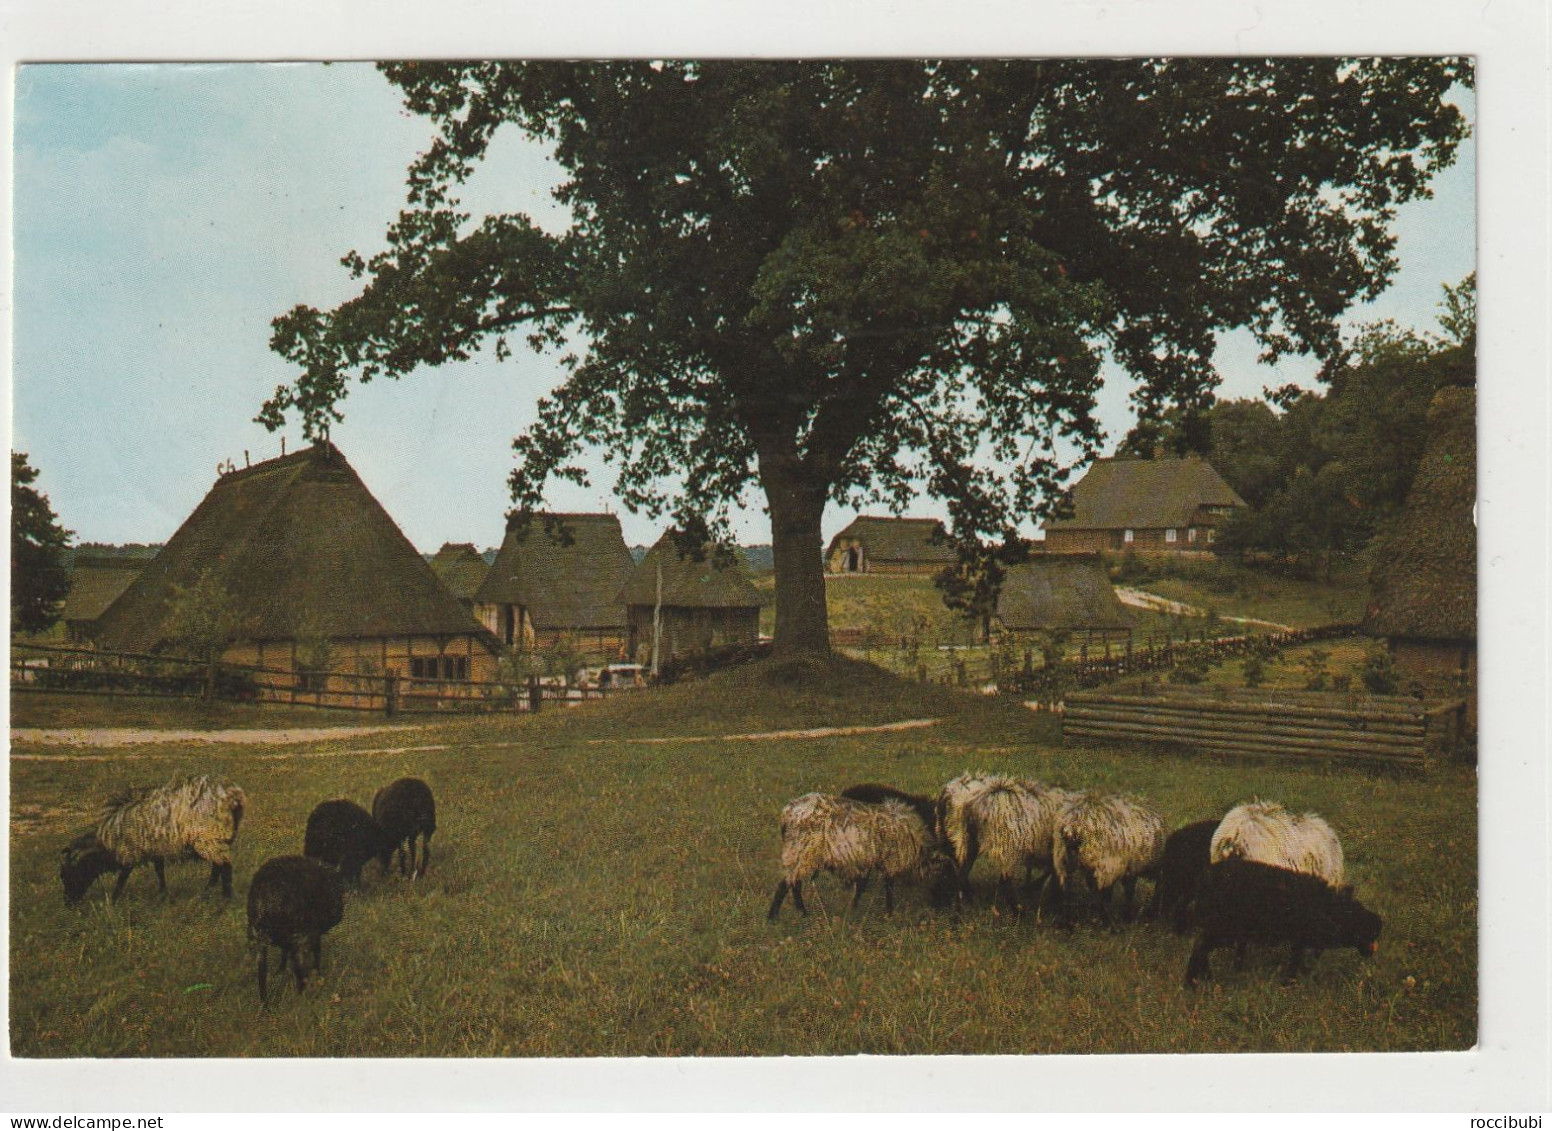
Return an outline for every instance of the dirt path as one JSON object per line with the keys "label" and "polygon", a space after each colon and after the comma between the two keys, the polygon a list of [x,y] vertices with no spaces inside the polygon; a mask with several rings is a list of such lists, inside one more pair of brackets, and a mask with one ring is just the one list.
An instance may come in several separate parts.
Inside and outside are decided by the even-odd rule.
{"label": "dirt path", "polygon": [[[1207,615],[1206,610],[1137,589],[1117,587],[1115,591],[1123,604],[1180,616],[1203,617]],[[1280,632],[1295,631],[1294,627],[1255,618],[1218,614],[1219,620],[1235,623],[1264,626]]]}
{"label": "dirt path", "polygon": [[599,745],[622,741],[649,744],[720,742],[808,739],[903,731],[937,725],[938,719],[913,719],[887,724],[860,726],[826,727],[751,733],[697,736],[636,738],[628,737],[590,740],[590,744]]}
{"label": "dirt path", "polygon": [[14,728],[9,732],[12,745],[37,746],[117,747],[166,743],[254,745],[285,745],[422,729],[418,725],[267,729],[191,730],[115,728]]}

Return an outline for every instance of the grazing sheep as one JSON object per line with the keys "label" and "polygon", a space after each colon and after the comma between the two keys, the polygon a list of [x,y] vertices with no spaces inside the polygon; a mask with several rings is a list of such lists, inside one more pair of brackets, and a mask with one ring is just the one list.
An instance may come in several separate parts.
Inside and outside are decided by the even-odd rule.
{"label": "grazing sheep", "polygon": [[62,852],[60,871],[66,903],[77,903],[101,874],[117,869],[118,879],[109,899],[117,901],[132,870],[141,863],[152,862],[161,892],[166,892],[164,862],[196,856],[212,866],[207,887],[220,882],[224,897],[232,894],[232,850],[244,812],[245,797],[241,788],[219,777],[200,775],[173,780],[161,786],[130,789],[107,800],[94,828],[71,842]]}
{"label": "grazing sheep", "polygon": [[841,792],[840,796],[847,799],[877,805],[889,800],[898,801],[913,808],[931,831],[936,829],[936,816],[933,801],[923,796],[909,793],[888,785],[871,783],[849,786]]}
{"label": "grazing sheep", "polygon": [[1110,922],[1109,892],[1118,880],[1124,886],[1123,918],[1132,918],[1136,881],[1142,877],[1156,877],[1164,846],[1164,821],[1158,813],[1141,801],[1123,795],[1080,793],[1062,809],[1057,822],[1052,851],[1069,923],[1078,888],[1092,885],[1104,920]]}
{"label": "grazing sheep", "polygon": [[[994,782],[1008,780],[981,772],[967,771],[944,785],[936,799],[935,814],[935,826],[938,837],[946,847],[960,876],[967,876],[979,854],[979,847],[966,823],[966,814],[969,804]],[[965,894],[961,879],[961,895]]]}
{"label": "grazing sheep", "polygon": [[272,944],[280,948],[280,960],[276,970],[283,971],[289,962],[299,993],[303,991],[308,973],[321,971],[321,936],[340,922],[345,911],[340,877],[335,870],[307,857],[287,856],[267,860],[254,875],[248,891],[248,931],[250,943],[260,951],[257,972],[260,1003],[267,1006],[268,947]]}
{"label": "grazing sheep", "polygon": [[1220,824],[1216,818],[1192,823],[1170,834],[1165,841],[1150,914],[1157,917],[1169,917],[1172,929],[1176,934],[1184,933],[1188,925],[1190,913],[1197,896],[1200,884],[1210,864],[1210,847],[1213,836]]}
{"label": "grazing sheep", "polygon": [[[413,879],[423,875],[429,866],[429,841],[436,828],[435,802],[430,788],[420,779],[402,778],[378,791],[373,800],[372,816],[396,844],[400,874],[406,874],[406,841],[408,850],[408,873]],[[421,858],[417,868],[415,857],[416,836],[422,837]],[[383,861],[384,872],[387,865],[386,857]]]}
{"label": "grazing sheep", "polygon": [[[1015,910],[1022,908],[1012,881],[1021,869],[1028,885],[1036,867],[1043,869],[1048,877],[1053,865],[1053,841],[1060,812],[1078,795],[1033,781],[988,777],[965,806],[963,819],[967,845],[974,845],[996,873],[997,890]],[[968,857],[960,866],[958,881],[961,892],[967,890],[969,869],[975,857]]]}
{"label": "grazing sheep", "polygon": [[307,821],[304,840],[304,855],[337,868],[343,881],[358,886],[362,867],[369,860],[378,858],[384,869],[398,844],[366,810],[348,800],[333,800],[321,803],[313,810]]}
{"label": "grazing sheep", "polygon": [[886,914],[893,909],[893,881],[926,871],[934,854],[930,827],[913,807],[891,797],[874,805],[843,797],[812,793],[790,801],[781,814],[781,862],[783,873],[767,915],[774,921],[789,890],[800,913],[807,913],[802,897],[802,883],[821,871],[831,871],[855,886],[852,908],[856,907],[873,873],[881,874],[884,880]]}
{"label": "grazing sheep", "polygon": [[1196,917],[1200,933],[1187,964],[1183,985],[1193,987],[1201,976],[1208,975],[1212,950],[1233,944],[1242,963],[1247,943],[1290,944],[1292,950],[1281,974],[1285,983],[1294,981],[1302,970],[1304,951],[1352,946],[1365,956],[1374,955],[1382,926],[1382,918],[1354,899],[1351,887],[1333,889],[1318,877],[1233,857],[1211,864],[1203,881]]}
{"label": "grazing sheep", "polygon": [[1344,857],[1339,839],[1328,823],[1313,813],[1294,815],[1276,802],[1253,801],[1236,807],[1224,817],[1212,839],[1210,855],[1212,863],[1235,857],[1318,877],[1335,889],[1344,883]]}

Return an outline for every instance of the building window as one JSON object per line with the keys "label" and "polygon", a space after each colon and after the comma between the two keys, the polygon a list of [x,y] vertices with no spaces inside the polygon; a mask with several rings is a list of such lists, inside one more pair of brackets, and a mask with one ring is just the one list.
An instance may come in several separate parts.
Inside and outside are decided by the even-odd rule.
{"label": "building window", "polygon": [[464,656],[451,656],[431,657],[410,657],[410,670],[411,678],[417,680],[451,680],[464,681],[469,678],[468,658]]}
{"label": "building window", "polygon": [[1177,540],[1177,530],[1173,528],[1165,530],[1165,539],[1166,543],[1175,543]]}
{"label": "building window", "polygon": [[1133,543],[1134,539],[1134,531],[1131,529],[1124,529],[1123,541],[1128,544]]}
{"label": "building window", "polygon": [[1198,537],[1198,528],[1192,527],[1187,530],[1188,538],[1188,542],[1196,542]]}
{"label": "building window", "polygon": [[1210,528],[1207,531],[1207,535],[1206,539],[1209,544],[1212,544],[1215,540],[1215,531]]}

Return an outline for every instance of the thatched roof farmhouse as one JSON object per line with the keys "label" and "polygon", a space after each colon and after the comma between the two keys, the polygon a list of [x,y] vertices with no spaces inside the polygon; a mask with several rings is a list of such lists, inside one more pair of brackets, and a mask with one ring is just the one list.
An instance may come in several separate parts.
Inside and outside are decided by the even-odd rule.
{"label": "thatched roof farmhouse", "polygon": [[1002,630],[1010,632],[1129,633],[1135,621],[1134,615],[1121,603],[1111,583],[1103,561],[1095,554],[1062,555],[1042,553],[1007,569],[998,596],[995,618]]}
{"label": "thatched roof farmhouse", "polygon": [[756,642],[762,599],[739,559],[718,555],[713,547],[706,547],[701,558],[680,553],[671,536],[665,533],[647,553],[621,590],[618,599],[626,606],[630,630],[628,654],[644,661],[650,658],[655,632],[660,661],[725,645]]}
{"label": "thatched roof farmhouse", "polygon": [[294,668],[298,640],[329,642],[331,670],[376,670],[426,678],[487,678],[494,670],[495,642],[455,600],[333,444],[326,442],[222,476],[164,547],[98,620],[97,641],[106,650],[147,653],[165,649],[171,644],[171,622],[178,594],[211,579],[224,592],[240,627],[226,656],[228,661]]}
{"label": "thatched roof farmhouse", "polygon": [[1217,525],[1235,509],[1247,505],[1208,462],[1194,457],[1149,459],[1118,457],[1097,460],[1072,490],[1072,517],[1049,520],[1045,525],[1045,548],[1051,553],[1135,550],[1157,552],[1206,551],[1214,541]]}
{"label": "thatched roof farmhouse", "polygon": [[147,561],[137,558],[78,555],[72,564],[70,576],[70,587],[64,602],[62,618],[68,640],[79,642],[92,639],[98,619],[141,573]]}
{"label": "thatched roof farmhouse", "polygon": [[610,514],[536,513],[522,533],[511,523],[495,559],[474,597],[475,613],[505,646],[520,650],[553,643],[563,636],[572,637],[581,648],[601,654],[616,654],[625,647],[626,613],[618,594],[634,566],[618,517]]}
{"label": "thatched roof farmhouse", "polygon": [[445,543],[429,563],[433,571],[453,595],[467,609],[472,609],[473,598],[489,571],[489,565],[472,543]]}
{"label": "thatched roof farmhouse", "polygon": [[956,561],[956,554],[947,541],[943,523],[934,518],[903,518],[876,516],[860,516],[832,539],[826,552],[827,569],[833,573],[885,573],[934,574]]}

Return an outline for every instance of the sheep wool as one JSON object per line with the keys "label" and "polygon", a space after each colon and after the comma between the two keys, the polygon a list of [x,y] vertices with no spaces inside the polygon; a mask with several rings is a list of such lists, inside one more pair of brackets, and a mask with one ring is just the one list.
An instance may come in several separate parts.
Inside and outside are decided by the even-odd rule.
{"label": "sheep wool", "polygon": [[1001,882],[1011,880],[1020,868],[1050,867],[1052,863],[1052,845],[1058,819],[1063,809],[1076,795],[1038,782],[992,779],[967,807],[967,824],[972,830],[981,855],[987,860]]}
{"label": "sheep wool", "polygon": [[1314,813],[1292,814],[1279,803],[1256,800],[1235,807],[1222,819],[1212,839],[1209,856],[1213,863],[1233,858],[1261,863],[1320,878],[1334,889],[1345,883],[1345,864],[1343,851],[1336,833],[1326,821]]}
{"label": "sheep wool", "polygon": [[955,863],[962,868],[973,862],[974,854],[966,821],[966,814],[970,804],[995,783],[1008,780],[981,772],[967,771],[944,785],[937,800],[937,834],[947,846]]}
{"label": "sheep wool", "polygon": [[892,909],[892,884],[895,879],[918,875],[924,871],[933,847],[931,831],[912,806],[891,798],[875,805],[820,793],[809,793],[786,804],[781,815],[781,866],[783,875],[767,916],[774,921],[789,889],[800,912],[804,911],[801,884],[821,871],[829,871],[855,886],[854,907],[872,874],[881,874],[885,884],[886,909]]}
{"label": "sheep wool", "polygon": [[121,866],[130,866],[151,858],[172,859],[189,852],[214,865],[228,865],[246,800],[242,789],[227,781],[204,774],[172,781],[162,786],[128,790],[106,802],[96,829],[97,838]]}
{"label": "sheep wool", "polygon": [[1163,817],[1141,800],[1117,794],[1080,794],[1063,808],[1058,820],[1053,845],[1055,871],[1065,893],[1076,875],[1088,874],[1096,891],[1104,894],[1117,882],[1154,874],[1162,858],[1165,838]]}

